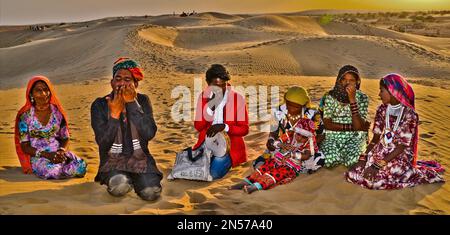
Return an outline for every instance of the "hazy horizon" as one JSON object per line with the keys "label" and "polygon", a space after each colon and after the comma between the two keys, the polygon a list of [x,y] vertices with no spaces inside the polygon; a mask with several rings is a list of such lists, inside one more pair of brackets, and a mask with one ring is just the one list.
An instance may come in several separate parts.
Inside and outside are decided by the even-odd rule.
{"label": "hazy horizon", "polygon": [[333,0],[325,0],[321,1],[309,0],[281,0],[277,1],[263,0],[248,0],[244,1],[236,0],[218,0],[214,1],[202,0],[173,0],[169,1],[159,0],[128,0],[125,6],[122,2],[115,0],[99,0],[92,2],[87,0],[69,1],[47,0],[32,1],[28,0],[0,0],[0,25],[23,25],[45,23],[78,22],[99,19],[108,17],[129,16],[158,15],[173,14],[173,12],[179,15],[182,11],[191,12],[194,10],[197,12],[219,12],[229,14],[251,14],[274,13],[286,13],[313,10],[346,10],[369,11],[417,11],[440,10],[448,10],[449,8],[446,0],[398,0],[394,1],[384,0],[369,0],[365,1],[349,0],[344,0],[337,2]]}

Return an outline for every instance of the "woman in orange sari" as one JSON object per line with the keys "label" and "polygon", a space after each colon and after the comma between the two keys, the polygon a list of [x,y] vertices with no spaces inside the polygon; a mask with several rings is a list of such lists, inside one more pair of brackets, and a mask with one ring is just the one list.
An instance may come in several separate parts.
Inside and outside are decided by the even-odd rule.
{"label": "woman in orange sari", "polygon": [[30,174],[32,173],[43,179],[58,179],[74,177],[82,177],[85,175],[87,166],[86,162],[67,149],[69,141],[69,133],[67,117],[58,99],[48,78],[41,76],[35,76],[28,82],[26,94],[26,103],[19,111],[16,117],[15,126],[15,140],[16,150],[24,173]]}

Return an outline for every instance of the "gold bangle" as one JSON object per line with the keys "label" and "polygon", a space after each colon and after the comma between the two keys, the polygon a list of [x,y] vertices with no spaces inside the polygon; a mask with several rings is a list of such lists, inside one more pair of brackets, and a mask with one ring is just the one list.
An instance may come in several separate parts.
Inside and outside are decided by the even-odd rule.
{"label": "gold bangle", "polygon": [[377,160],[376,163],[379,167],[380,165],[380,168],[382,168],[386,166],[387,164],[388,163],[384,160]]}

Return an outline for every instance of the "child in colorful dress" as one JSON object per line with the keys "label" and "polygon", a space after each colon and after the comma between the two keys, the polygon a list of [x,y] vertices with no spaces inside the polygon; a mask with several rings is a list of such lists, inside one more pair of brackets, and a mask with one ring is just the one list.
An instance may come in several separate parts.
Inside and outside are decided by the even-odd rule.
{"label": "child in colorful dress", "polygon": [[[256,158],[253,162],[253,168],[256,169],[260,166],[265,163],[266,159],[270,158],[273,154],[275,150],[274,142],[288,131],[293,131],[294,125],[301,117],[313,121],[314,127],[315,137],[317,141],[317,145],[320,146],[320,141],[323,134],[323,124],[320,112],[313,106],[307,91],[303,87],[293,86],[288,89],[284,96],[284,100],[285,102],[273,110],[273,116],[271,121],[269,137],[266,144],[267,148],[262,155]],[[316,171],[324,165],[325,157],[321,151],[316,151],[314,157],[306,164],[308,167],[307,173],[312,173]]]}
{"label": "child in colorful dress", "polygon": [[259,166],[251,175],[245,178],[243,182],[237,184],[230,187],[229,189],[243,189],[249,194],[257,190],[264,190],[272,188],[278,185],[289,183],[296,178],[298,174],[308,172],[308,166],[315,165],[313,164],[315,154],[318,150],[315,137],[315,126],[312,120],[305,118],[300,118],[296,123],[291,130],[281,133],[280,137],[272,143],[276,149],[271,153],[271,157],[266,160],[263,165]]}

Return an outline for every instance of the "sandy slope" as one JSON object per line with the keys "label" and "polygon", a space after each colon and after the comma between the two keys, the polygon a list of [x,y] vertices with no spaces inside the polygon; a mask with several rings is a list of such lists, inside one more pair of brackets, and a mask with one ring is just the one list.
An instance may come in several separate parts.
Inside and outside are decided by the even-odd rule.
{"label": "sandy slope", "polygon": [[[335,75],[340,66],[347,63],[355,64],[366,78],[376,78],[388,72],[400,72],[416,80],[414,84],[420,118],[420,155],[426,159],[437,159],[449,170],[450,137],[444,121],[450,118],[449,93],[445,90],[449,87],[450,64],[446,52],[448,39],[422,37],[343,23],[324,26],[305,16],[283,15],[235,16],[212,12],[186,18],[171,16],[109,18],[87,22],[58,25],[41,32],[30,32],[25,28],[0,28],[0,56],[2,67],[0,71],[0,142],[2,146],[0,153],[0,214],[172,214],[176,213],[199,214],[386,214],[450,214],[449,184],[426,185],[397,191],[369,191],[345,182],[342,176],[346,168],[323,169],[315,174],[300,176],[295,182],[264,192],[247,195],[239,191],[226,191],[226,186],[238,181],[251,172],[249,163],[233,169],[223,180],[209,183],[178,180],[173,182],[163,181],[163,197],[155,203],[146,203],[132,193],[123,198],[114,198],[108,195],[104,187],[92,182],[98,167],[97,148],[90,125],[89,104],[96,98],[109,92],[109,77],[112,63],[118,55],[129,55],[138,60],[145,69],[146,78],[139,86],[140,92],[150,95],[159,129],[156,136],[149,146],[161,170],[167,175],[172,167],[176,152],[194,143],[196,134],[191,121],[175,122],[170,115],[175,99],[171,98],[171,90],[178,85],[187,85],[193,93],[193,77],[201,77],[208,65],[214,63],[223,63],[231,70],[233,85],[250,86],[280,86],[280,92],[284,92],[290,85],[306,86],[315,102],[333,85]],[[69,116],[72,133],[71,150],[89,162],[88,174],[84,179],[45,181],[20,173],[13,143],[13,121],[17,110],[24,101],[25,84],[31,74],[46,73],[54,83],[69,83],[55,86],[60,98]],[[252,112],[251,130],[246,139],[250,160],[262,152],[268,134],[259,129],[264,123]],[[372,119],[378,102],[378,80],[363,79],[362,89],[370,96],[370,115]],[[250,110],[256,108],[250,98]]]}

